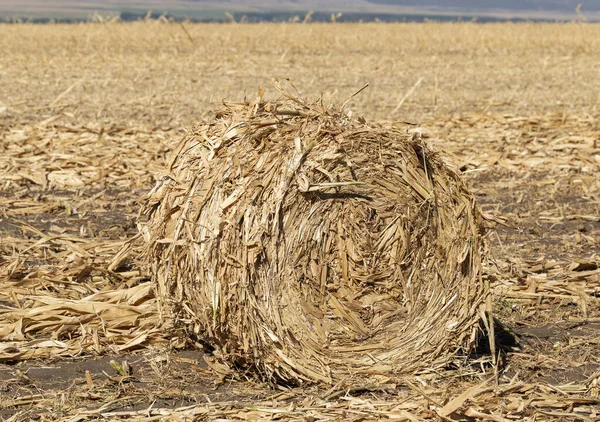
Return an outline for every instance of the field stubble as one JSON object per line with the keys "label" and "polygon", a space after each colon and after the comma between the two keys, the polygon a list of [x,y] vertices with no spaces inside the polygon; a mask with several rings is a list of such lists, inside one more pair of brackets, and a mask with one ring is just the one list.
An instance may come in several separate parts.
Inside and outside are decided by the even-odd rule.
{"label": "field stubble", "polygon": [[[0,25],[0,176],[0,362],[0,416],[15,420],[43,416],[57,420],[85,420],[100,417],[142,420],[151,416],[240,419],[277,418],[307,420],[386,418],[421,420],[436,418],[479,418],[487,420],[538,420],[563,418],[589,420],[598,417],[600,302],[600,130],[598,106],[600,98],[600,25],[557,24],[239,25],[195,25],[149,21],[145,23],[50,26]],[[192,345],[176,327],[158,326],[153,286],[134,259],[116,254],[135,232],[133,222],[141,200],[161,173],[167,155],[185,128],[207,116],[223,100],[254,99],[258,86],[267,86],[267,96],[276,97],[270,83],[274,76],[290,78],[305,96],[313,98],[339,90],[335,97],[341,102],[368,82],[371,86],[352,99],[347,108],[371,121],[387,121],[418,131],[460,169],[485,210],[498,221],[490,240],[495,261],[487,266],[486,275],[492,281],[497,317],[520,336],[520,349],[503,353],[499,372],[478,363],[442,374],[424,373],[399,385],[357,386],[356,391],[311,389],[276,391],[252,382],[230,381],[231,373],[204,353],[182,350]],[[121,365],[111,369],[110,360],[132,362],[133,374]]]}

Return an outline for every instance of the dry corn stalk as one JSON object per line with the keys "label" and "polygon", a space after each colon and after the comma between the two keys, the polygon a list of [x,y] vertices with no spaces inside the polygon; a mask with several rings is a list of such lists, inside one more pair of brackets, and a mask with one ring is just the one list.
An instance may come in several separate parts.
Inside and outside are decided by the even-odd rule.
{"label": "dry corn stalk", "polygon": [[286,383],[368,381],[442,365],[474,346],[480,311],[487,297],[481,277],[481,261],[484,250],[482,218],[472,194],[465,187],[459,176],[422,142],[420,136],[353,120],[335,106],[308,102],[276,84],[282,99],[272,102],[262,101],[262,94],[255,102],[226,105],[212,120],[193,129],[176,150],[168,173],[150,194],[140,213],[140,229],[147,243],[146,259],[157,283],[163,309],[191,329],[195,335],[215,349],[215,354],[232,367],[254,370],[264,378]]}

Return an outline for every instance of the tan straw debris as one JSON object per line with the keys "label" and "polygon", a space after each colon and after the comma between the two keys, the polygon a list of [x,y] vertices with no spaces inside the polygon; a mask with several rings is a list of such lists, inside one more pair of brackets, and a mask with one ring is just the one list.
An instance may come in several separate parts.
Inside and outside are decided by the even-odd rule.
{"label": "tan straw debris", "polygon": [[484,248],[482,218],[473,197],[455,173],[415,135],[353,120],[337,107],[320,102],[310,103],[275,83],[283,99],[265,103],[261,96],[252,103],[227,105],[209,122],[195,127],[175,151],[169,173],[153,190],[141,212],[140,227],[147,243],[146,255],[165,312],[171,312],[205,342],[216,348],[216,354],[234,367],[256,370],[262,377],[287,383],[346,381],[350,377],[368,380],[442,365],[473,346],[486,293],[481,278],[481,261]]}

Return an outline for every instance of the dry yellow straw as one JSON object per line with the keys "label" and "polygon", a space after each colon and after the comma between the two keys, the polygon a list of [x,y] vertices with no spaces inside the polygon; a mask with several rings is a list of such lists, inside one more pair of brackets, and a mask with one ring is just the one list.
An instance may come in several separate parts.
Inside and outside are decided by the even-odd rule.
{"label": "dry yellow straw", "polygon": [[213,348],[217,356],[232,367],[255,371],[264,378],[291,384],[310,382],[368,382],[429,367],[441,367],[474,345],[486,294],[481,277],[481,258],[484,250],[482,219],[473,197],[457,175],[423,144],[419,136],[352,120],[335,106],[308,102],[275,83],[283,98],[272,103],[259,99],[251,103],[227,105],[208,122],[194,128],[177,149],[167,176],[151,194],[141,213],[140,228],[147,243],[146,258],[159,287],[162,307]]}

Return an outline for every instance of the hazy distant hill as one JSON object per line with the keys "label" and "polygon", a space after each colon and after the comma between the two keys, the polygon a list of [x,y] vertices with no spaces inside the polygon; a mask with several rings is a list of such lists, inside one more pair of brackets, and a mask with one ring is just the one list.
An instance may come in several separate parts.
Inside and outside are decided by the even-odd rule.
{"label": "hazy distant hill", "polygon": [[500,9],[505,10],[524,11],[528,10],[535,11],[556,11],[573,12],[579,3],[582,5],[582,10],[595,11],[600,11],[600,0],[494,0],[481,1],[475,0],[422,0],[418,1],[412,0],[367,0],[371,3],[401,6],[411,6],[434,7],[443,9],[480,10]]}
{"label": "hazy distant hill", "polygon": [[196,20],[226,20],[225,12],[230,12],[238,19],[245,15],[249,20],[291,20],[296,14],[302,17],[310,10],[315,11],[314,20],[329,20],[331,13],[343,12],[342,20],[371,20],[375,19],[388,20],[417,20],[427,18],[447,19],[460,18],[506,19],[511,18],[557,19],[568,20],[576,17],[575,9],[578,3],[582,4],[582,11],[587,18],[597,20],[600,16],[600,0],[489,0],[485,1],[469,0],[291,0],[228,0],[224,1],[210,0],[132,0],[126,1],[106,0],[0,0],[0,20],[8,20],[16,18],[35,19],[85,20],[97,13],[104,16],[113,16],[120,15],[124,20],[142,18],[150,8],[156,13],[181,18],[190,18]]}
{"label": "hazy distant hill", "polygon": [[[578,4],[582,4],[582,10],[593,11],[600,11],[600,0],[484,0],[480,1],[476,0],[349,0],[345,1],[337,0],[242,0],[231,0],[221,2],[224,6],[228,4],[243,4],[250,7],[261,8],[279,9],[283,8],[324,9],[337,8],[341,10],[346,9],[368,8],[369,6],[408,7],[415,9],[424,8],[428,9],[433,8],[440,10],[462,11],[487,10],[528,11],[551,11],[574,12]],[[199,3],[215,3],[207,0],[183,0]]]}

